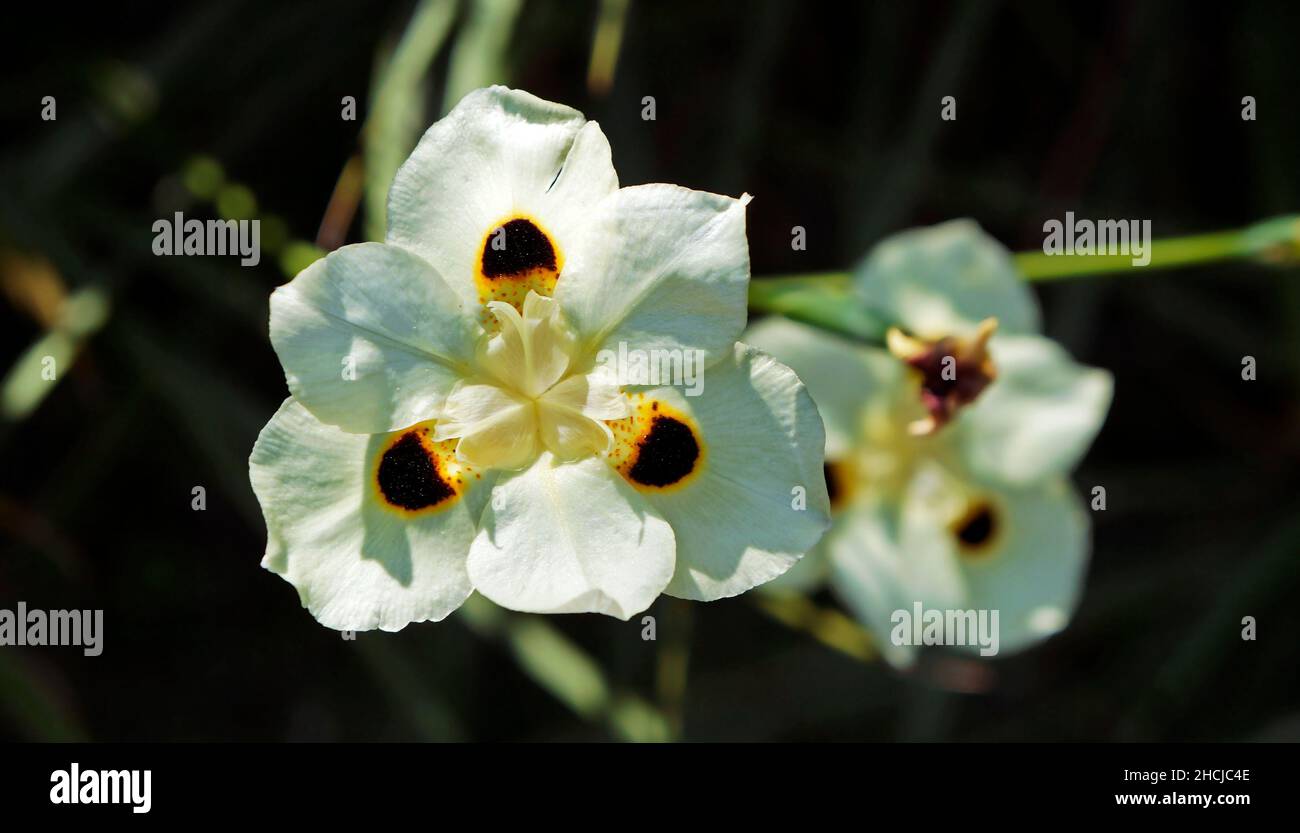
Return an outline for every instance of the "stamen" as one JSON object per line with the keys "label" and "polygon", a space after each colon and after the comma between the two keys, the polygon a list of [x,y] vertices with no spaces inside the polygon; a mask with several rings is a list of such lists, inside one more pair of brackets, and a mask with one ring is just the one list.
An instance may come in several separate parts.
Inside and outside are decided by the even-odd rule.
{"label": "stamen", "polygon": [[971,403],[996,379],[997,371],[987,350],[987,342],[999,325],[994,317],[981,322],[975,335],[969,339],[948,337],[927,341],[907,335],[895,328],[888,331],[886,338],[889,351],[921,374],[920,398],[929,415],[911,424],[908,431],[916,435],[933,434],[953,419],[961,408]]}
{"label": "stamen", "polygon": [[578,344],[556,301],[530,291],[518,310],[506,302],[492,301],[487,308],[499,325],[496,333],[484,336],[476,352],[477,372],[473,378],[460,380],[443,403],[434,432],[435,441],[456,440],[455,459],[478,468],[518,469],[526,466],[544,449],[566,461],[605,452],[614,440],[604,421],[620,418],[630,410],[614,376],[601,366],[589,373],[573,372],[572,359]]}

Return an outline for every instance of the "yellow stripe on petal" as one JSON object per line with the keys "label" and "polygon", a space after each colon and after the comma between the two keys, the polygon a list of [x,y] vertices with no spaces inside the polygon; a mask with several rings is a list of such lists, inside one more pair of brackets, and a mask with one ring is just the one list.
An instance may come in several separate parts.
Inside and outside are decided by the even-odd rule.
{"label": "yellow stripe on petal", "polygon": [[614,435],[614,448],[608,455],[611,463],[630,484],[643,491],[667,491],[680,489],[690,484],[704,467],[706,459],[706,446],[693,419],[664,402],[638,394],[633,401],[633,414],[623,419],[607,422]]}

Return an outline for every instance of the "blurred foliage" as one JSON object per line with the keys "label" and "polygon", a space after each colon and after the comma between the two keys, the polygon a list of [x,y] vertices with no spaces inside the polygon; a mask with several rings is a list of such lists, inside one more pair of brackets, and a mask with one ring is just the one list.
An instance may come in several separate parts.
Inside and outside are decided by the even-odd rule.
{"label": "blurred foliage", "polygon": [[[71,649],[0,649],[0,738],[120,740],[274,739],[1258,739],[1296,736],[1300,571],[1300,283],[1295,266],[1232,262],[1110,279],[1043,284],[1047,331],[1082,361],[1114,371],[1118,390],[1110,419],[1076,481],[1107,486],[1110,508],[1094,515],[1095,552],[1081,609],[1064,634],[1025,654],[982,663],[937,653],[907,677],[881,666],[830,597],[779,603],[743,597],[700,606],[657,601],[658,640],[643,642],[638,619],[518,616],[478,600],[446,622],[345,641],[314,623],[288,585],[258,567],[265,533],[247,478],[247,452],[286,389],[265,334],[268,292],[328,248],[381,235],[386,184],[420,133],[466,89],[501,80],[582,109],[607,131],[623,183],[663,181],[732,194],[750,191],[749,235],[755,275],[843,272],[886,232],[968,215],[1016,250],[1040,246],[1043,219],[1062,216],[1150,218],[1159,237],[1237,228],[1300,208],[1300,128],[1293,41],[1300,9],[1280,4],[819,3],[771,0],[741,5],[627,0],[441,0],[379,4],[327,0],[269,5],[240,2],[88,8],[73,19],[56,7],[32,9],[26,27],[50,37],[14,39],[0,81],[0,270],[0,373],[0,605],[106,608],[105,654],[90,659]],[[250,269],[233,259],[153,257],[151,223],[180,210],[193,217],[259,216],[269,257]],[[56,356],[58,385],[31,383],[32,357]],[[770,284],[755,291],[804,305],[797,286]],[[937,119],[942,95],[958,98],[958,121]],[[844,328],[866,338],[875,324],[847,313]],[[1241,382],[1241,356],[1257,357],[1259,381]],[[1259,640],[1239,640],[1242,615],[1258,618]],[[1240,120],[1241,96],[1258,99],[1258,121]],[[208,488],[207,511],[190,511],[193,486]],[[43,96],[56,97],[58,121],[40,120]],[[808,250],[791,250],[791,227],[807,229]],[[340,118],[344,96],[356,97],[357,120]],[[645,95],[656,97],[657,120],[640,118]]]}

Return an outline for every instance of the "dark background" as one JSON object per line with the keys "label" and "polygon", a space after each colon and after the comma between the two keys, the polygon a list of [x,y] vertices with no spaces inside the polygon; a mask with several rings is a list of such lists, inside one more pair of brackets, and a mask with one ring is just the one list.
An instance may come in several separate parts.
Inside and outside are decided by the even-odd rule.
{"label": "dark background", "polygon": [[[591,615],[545,619],[601,665],[612,695],[604,704],[558,698],[521,656],[530,617],[472,629],[462,616],[347,642],[313,622],[288,584],[257,566],[266,539],[245,463],[255,436],[287,391],[266,333],[266,296],[288,277],[270,252],[255,269],[228,258],[154,258],[151,223],[184,202],[187,217],[213,217],[212,203],[188,197],[178,183],[196,154],[216,160],[293,239],[313,240],[345,163],[358,153],[378,56],[407,26],[411,4],[327,2],[39,6],[7,26],[0,95],[1,372],[45,332],[40,303],[22,300],[36,258],[58,276],[36,285],[43,299],[97,285],[112,299],[109,320],[86,339],[76,364],[32,413],[0,423],[0,607],[105,608],[105,653],[89,659],[73,648],[0,648],[0,738],[127,740],[595,739],[624,736],[610,712],[622,703],[662,701],[673,605],[659,600],[660,641],[642,642],[639,625]],[[613,88],[598,96],[586,79],[598,4],[528,0],[508,41],[505,82],[581,109],[608,133],[622,183],[662,181],[731,194],[750,191],[749,235],[754,275],[849,268],[885,233],[968,215],[1014,250],[1040,247],[1042,220],[1073,210],[1083,217],[1150,218],[1157,237],[1235,227],[1300,208],[1300,74],[1295,65],[1300,6],[1268,3],[699,3],[631,2]],[[910,677],[852,659],[766,617],[747,596],[691,608],[690,675],[680,712],[686,739],[1214,740],[1300,738],[1300,606],[1300,282],[1296,267],[1238,263],[1041,285],[1048,332],[1082,361],[1115,373],[1116,403],[1075,484],[1107,486],[1108,511],[1094,513],[1095,549],[1079,613],[1065,633],[1026,653],[985,664],[934,656]],[[430,68],[422,127],[437,117],[449,58],[445,46]],[[943,95],[958,98],[958,121],[938,120]],[[341,96],[357,97],[359,120],[340,120]],[[39,119],[43,95],[57,97],[58,121]],[[1258,641],[1239,639],[1243,615],[1257,617]],[[790,250],[792,225],[807,228],[808,251]],[[1240,380],[1242,356],[1258,359],[1258,381]],[[1241,121],[1241,96],[1257,98],[1258,120]],[[190,510],[193,486],[208,489],[207,511]],[[657,121],[641,120],[642,96],[656,96]],[[359,211],[346,240],[364,239]]]}

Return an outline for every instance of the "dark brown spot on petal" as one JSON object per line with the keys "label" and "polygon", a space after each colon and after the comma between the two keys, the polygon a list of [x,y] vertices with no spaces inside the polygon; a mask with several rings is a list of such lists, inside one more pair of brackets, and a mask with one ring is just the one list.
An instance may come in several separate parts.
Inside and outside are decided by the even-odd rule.
{"label": "dark brown spot on petal", "polygon": [[[492,301],[506,302],[521,310],[529,291],[552,298],[564,264],[564,254],[546,229],[535,219],[518,215],[500,222],[487,231],[481,243],[480,258],[474,278],[480,301],[485,305]],[[495,332],[498,324],[485,307],[481,312],[483,325],[491,332]]]}
{"label": "dark brown spot on petal", "polygon": [[610,463],[628,482],[639,490],[674,491],[687,488],[705,467],[708,450],[692,416],[666,402],[649,398],[643,393],[628,394],[633,413],[629,416],[618,420],[605,421],[616,441],[607,456]]}
{"label": "dark brown spot on petal", "polygon": [[827,461],[824,464],[824,475],[829,500],[832,510],[838,510],[847,504],[853,491],[853,469],[848,463]]}
{"label": "dark brown spot on petal", "polygon": [[651,422],[649,430],[637,445],[634,462],[627,471],[628,477],[635,482],[646,486],[663,487],[677,483],[692,473],[700,456],[700,446],[691,427],[679,420],[668,416],[656,415]]}
{"label": "dark brown spot on petal", "polygon": [[998,518],[994,509],[989,503],[977,503],[954,525],[953,531],[962,549],[970,551],[978,551],[987,549],[998,532]]}
{"label": "dark brown spot on petal", "polygon": [[824,477],[827,489],[828,497],[832,504],[836,503],[840,490],[839,491],[837,480],[833,472],[829,462],[824,462]]}
{"label": "dark brown spot on petal", "polygon": [[457,492],[444,478],[437,464],[436,458],[426,446],[419,432],[409,430],[384,451],[377,469],[377,483],[383,499],[392,506],[409,511],[415,511],[430,508],[455,496]]}
{"label": "dark brown spot on petal", "polygon": [[481,258],[481,271],[486,278],[495,279],[522,275],[536,269],[542,269],[552,272],[557,271],[557,262],[555,249],[549,237],[529,219],[515,218],[490,231],[485,242]]}

